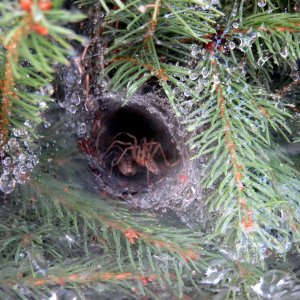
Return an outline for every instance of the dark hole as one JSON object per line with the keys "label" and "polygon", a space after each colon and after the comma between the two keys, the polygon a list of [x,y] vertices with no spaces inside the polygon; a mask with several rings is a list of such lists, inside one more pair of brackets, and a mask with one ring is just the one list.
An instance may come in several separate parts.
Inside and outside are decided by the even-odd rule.
{"label": "dark hole", "polygon": [[113,113],[111,118],[108,123],[108,136],[113,137],[117,134],[121,132],[126,132],[131,134],[135,136],[139,141],[143,138],[152,139],[155,135],[155,129],[153,124],[153,120],[152,120],[146,115],[141,113],[141,111],[131,108],[122,108]]}
{"label": "dark hole", "polygon": [[[143,183],[147,184],[147,168],[132,160],[132,151],[137,151],[141,149],[140,145],[142,140],[146,141],[149,150],[154,151],[154,148],[157,148],[153,156],[154,162],[159,171],[159,174],[150,173],[150,183],[155,183],[162,179],[168,173],[171,168],[168,163],[173,164],[178,158],[178,152],[174,141],[167,128],[166,124],[155,115],[151,114],[142,107],[127,107],[125,108],[120,108],[107,115],[104,122],[105,131],[103,132],[99,141],[99,149],[102,155],[102,159],[104,167],[115,179],[119,179],[132,184],[137,183]],[[114,165],[128,146],[134,149],[127,150],[123,157],[131,164],[132,172],[127,174],[121,171],[119,165]],[[114,141],[118,141],[115,146],[111,146]],[[129,173],[128,165],[126,163],[126,169]],[[167,162],[164,160],[164,155]]]}

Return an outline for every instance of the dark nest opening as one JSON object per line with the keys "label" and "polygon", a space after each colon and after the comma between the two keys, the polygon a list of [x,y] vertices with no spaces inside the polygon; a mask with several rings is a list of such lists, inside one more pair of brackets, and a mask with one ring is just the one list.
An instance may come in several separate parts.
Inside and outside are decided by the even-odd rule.
{"label": "dark nest opening", "polygon": [[[96,158],[93,165],[97,170],[97,180],[102,190],[105,190],[109,195],[125,199],[129,196],[144,193],[162,184],[167,177],[172,176],[181,168],[182,164],[180,150],[176,141],[178,141],[166,123],[166,117],[154,107],[148,111],[151,105],[145,106],[136,103],[132,103],[123,107],[121,102],[117,100],[113,100],[94,122],[98,122],[100,118],[101,127],[95,136],[94,146],[97,150]],[[158,172],[154,173],[155,168]]]}

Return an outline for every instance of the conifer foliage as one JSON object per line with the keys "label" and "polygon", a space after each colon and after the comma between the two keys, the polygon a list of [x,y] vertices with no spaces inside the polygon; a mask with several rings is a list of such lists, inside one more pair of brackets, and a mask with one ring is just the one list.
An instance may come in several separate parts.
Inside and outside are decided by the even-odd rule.
{"label": "conifer foliage", "polygon": [[[249,298],[254,293],[251,288],[262,280],[269,267],[266,261],[271,256],[283,259],[291,249],[299,249],[300,197],[299,173],[290,159],[276,147],[276,140],[284,139],[287,144],[299,141],[288,125],[299,118],[299,107],[285,95],[299,85],[299,49],[300,18],[298,1],[264,0],[211,0],[125,0],[82,0],[72,1],[72,10],[62,9],[62,0],[22,0],[0,2],[0,151],[1,157],[0,198],[0,299],[54,299],[78,297],[84,299],[94,296],[140,298],[145,295],[152,299],[160,299],[172,296],[179,299],[189,296],[201,295],[207,297],[210,291],[225,293],[224,297],[234,298],[239,294]],[[208,191],[207,209],[215,215],[213,230],[208,232],[184,227],[176,228],[159,223],[154,214],[130,210],[127,205],[98,195],[93,186],[85,180],[92,177],[87,166],[87,158],[78,152],[75,137],[71,135],[61,136],[62,121],[58,119],[42,136],[38,124],[50,125],[43,118],[43,112],[52,100],[54,75],[57,64],[68,64],[72,50],[71,45],[85,41],[66,26],[71,22],[79,22],[84,16],[78,9],[84,9],[87,17],[91,6],[105,14],[100,35],[106,41],[104,50],[105,68],[98,79],[99,83],[108,78],[108,90],[115,92],[125,92],[128,99],[149,81],[164,93],[176,115],[191,137],[187,142],[191,150],[191,159],[207,159],[204,180],[198,184]]]}

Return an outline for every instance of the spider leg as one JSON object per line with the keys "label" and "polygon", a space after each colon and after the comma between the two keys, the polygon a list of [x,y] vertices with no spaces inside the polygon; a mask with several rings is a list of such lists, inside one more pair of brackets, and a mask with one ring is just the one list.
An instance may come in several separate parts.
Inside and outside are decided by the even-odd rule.
{"label": "spider leg", "polygon": [[145,167],[145,163],[146,161],[145,159],[146,153],[144,145],[141,144],[141,146],[139,146],[136,152],[136,158],[135,158],[138,163],[142,166]]}
{"label": "spider leg", "polygon": [[137,138],[133,135],[127,132],[120,132],[114,136],[112,140],[113,140],[117,139],[115,138],[123,134],[124,135],[126,135],[132,138],[134,142],[135,147],[137,144]]}
{"label": "spider leg", "polygon": [[120,132],[116,134],[112,139],[113,140],[117,139],[115,138],[123,134],[126,134],[126,132]]}
{"label": "spider leg", "polygon": [[107,154],[106,159],[110,158],[112,155],[113,154],[117,154],[119,153],[115,150],[119,150],[121,154],[124,150],[121,146],[117,145],[115,145],[111,151]]}
{"label": "spider leg", "polygon": [[111,175],[112,175],[113,167],[117,165],[115,162],[116,162],[117,158],[114,158],[111,163],[110,174]]}
{"label": "spider leg", "polygon": [[[116,144],[126,146],[133,146],[138,147],[137,140],[137,138],[133,135],[127,132],[120,132],[113,137],[113,141],[104,154],[105,156]],[[126,135],[132,138],[134,142],[133,144],[130,142],[124,142],[119,140],[115,140],[118,136],[123,135],[121,134]],[[136,157],[136,152],[134,151],[133,150],[132,155],[132,156],[135,161]]]}
{"label": "spider leg", "polygon": [[125,148],[115,163],[116,166],[121,160],[127,152],[128,150],[132,150],[137,148],[138,147],[140,146],[131,146],[126,148]]}
{"label": "spider leg", "polygon": [[152,157],[153,158],[159,149],[163,157],[164,161],[167,167],[168,166],[169,168],[170,164],[166,158],[165,154],[161,145],[161,143],[157,142],[150,142],[146,144],[152,146],[156,145],[152,151],[151,155]]}
{"label": "spider leg", "polygon": [[105,156],[109,153],[111,149],[115,147],[116,145],[131,146],[132,144],[128,142],[128,143],[117,140],[116,140],[111,143],[111,144],[108,148],[103,155],[104,156]]}
{"label": "spider leg", "polygon": [[130,137],[134,140],[134,145],[137,146],[137,138],[133,135],[129,133],[126,132],[125,134]]}
{"label": "spider leg", "polygon": [[[135,147],[136,148],[131,149],[133,150],[134,149],[140,149],[139,145],[138,147],[137,138],[135,136],[127,132],[121,132],[132,138],[134,142],[133,144],[134,145],[130,144]],[[132,151],[132,156],[133,160],[135,160],[136,161],[138,156],[137,153],[137,151]]]}
{"label": "spider leg", "polygon": [[147,183],[148,187],[150,183],[150,172],[148,168],[147,169]]}
{"label": "spider leg", "polygon": [[99,149],[99,141],[101,133],[101,131],[99,131],[99,132],[96,139],[96,150],[98,153]]}
{"label": "spider leg", "polygon": [[[113,154],[114,156],[114,157],[111,162],[110,165],[111,169],[110,170],[110,174],[112,174],[112,170],[115,165],[116,165],[115,162],[118,158],[117,154],[118,155],[119,154],[115,149],[115,148],[109,152],[106,158],[106,160],[110,158]],[[121,150],[121,154],[123,150],[121,147],[122,146],[117,146],[116,150],[117,148],[117,150]],[[106,166],[106,161],[105,164]]]}

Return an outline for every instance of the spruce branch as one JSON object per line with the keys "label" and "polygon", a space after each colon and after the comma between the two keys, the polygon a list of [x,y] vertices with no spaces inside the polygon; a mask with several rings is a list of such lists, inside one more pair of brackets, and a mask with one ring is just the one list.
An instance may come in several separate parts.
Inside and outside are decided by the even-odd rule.
{"label": "spruce branch", "polygon": [[[131,9],[131,15],[126,11],[108,17],[108,33],[116,35],[113,44],[107,48],[107,55],[110,59],[110,64],[105,73],[111,75],[111,87],[116,91],[126,86],[129,96],[153,76],[157,77],[177,113],[186,106],[192,108],[184,121],[190,132],[201,132],[190,139],[191,148],[195,150],[195,158],[208,154],[212,157],[206,168],[207,178],[203,181],[206,187],[218,186],[210,201],[212,210],[225,208],[226,212],[221,215],[215,233],[228,234],[224,244],[234,244],[238,240],[249,239],[249,247],[258,247],[261,241],[272,249],[276,248],[280,252],[284,251],[284,244],[289,235],[287,231],[280,230],[281,222],[280,211],[287,200],[279,197],[271,184],[271,162],[265,150],[271,145],[270,128],[279,132],[288,139],[286,132],[291,133],[284,119],[291,116],[275,106],[270,95],[270,72],[264,64],[270,58],[266,51],[270,52],[274,62],[280,65],[295,65],[300,53],[298,48],[298,14],[256,12],[250,16],[244,15],[243,0],[240,7],[240,24],[235,24],[237,1],[232,11],[232,17],[227,24],[223,25],[222,14],[218,14],[209,6],[210,11],[202,12],[200,4],[194,11],[200,10],[203,18],[198,18],[199,25],[196,33],[195,26],[184,9],[182,5],[170,8],[167,2],[153,4],[142,8],[143,15],[137,18],[138,14]],[[174,65],[174,55],[177,50],[186,61],[182,66]],[[164,40],[170,42],[170,36],[175,37],[174,51],[164,48]],[[279,239],[270,234],[271,223],[281,234]],[[221,21],[218,33],[212,26],[219,17]],[[175,22],[169,27],[160,27],[168,23],[168,18]],[[261,79],[265,77],[265,88],[260,84]],[[275,6],[270,0],[268,4],[275,10]],[[188,67],[188,59],[192,60],[192,67]],[[263,77],[257,78],[257,69]],[[192,45],[192,53],[186,50]],[[240,39],[240,46],[234,45]],[[212,22],[202,22],[208,18]],[[128,43],[135,46],[129,49]],[[240,77],[240,72],[247,77]],[[180,14],[186,15],[184,20]],[[151,19],[147,23],[147,16]],[[136,9],[141,11],[141,6]],[[163,18],[167,12],[167,18]],[[287,38],[289,42],[286,47]]]}
{"label": "spruce branch", "polygon": [[156,278],[155,275],[147,274],[142,274],[129,268],[127,271],[119,271],[112,257],[107,255],[102,255],[101,259],[97,258],[89,259],[76,258],[66,260],[62,262],[57,261],[55,265],[49,268],[48,273],[46,277],[36,273],[31,274],[30,264],[23,264],[20,268],[16,268],[14,264],[5,264],[2,269],[7,271],[1,274],[0,294],[6,293],[12,296],[18,296],[22,295],[22,290],[28,290],[21,298],[28,299],[33,296],[40,297],[50,296],[50,291],[57,291],[58,287],[69,289],[73,289],[78,292],[83,296],[88,288],[93,288],[95,292],[100,295],[110,289],[117,290],[124,292],[132,297],[136,297],[140,294],[144,296],[146,291],[151,295],[148,291],[147,285],[151,285]]}
{"label": "spruce branch", "polygon": [[[53,193],[52,189],[48,190],[38,185],[34,184],[40,194],[41,192],[44,197],[52,202],[58,211],[59,214],[64,214],[62,208],[66,209],[70,213],[80,214],[86,220],[92,220],[101,223],[105,231],[111,228],[112,234],[109,238],[113,240],[107,241],[110,244],[115,244],[117,248],[119,243],[115,238],[118,234],[118,239],[120,238],[119,233],[128,241],[130,245],[134,245],[137,241],[141,241],[152,247],[160,248],[178,256],[185,261],[196,260],[200,258],[201,254],[199,249],[188,240],[193,240],[193,236],[187,235],[185,241],[183,240],[184,236],[180,236],[180,243],[168,242],[169,239],[174,241],[175,233],[165,232],[160,228],[151,227],[151,232],[144,227],[145,220],[145,216],[141,215],[141,223],[137,222],[135,215],[135,221],[132,220],[133,216],[119,205],[117,207],[118,212],[111,216],[112,207],[103,201],[99,201],[90,208],[86,206],[86,199],[91,199],[88,201],[92,201],[91,198],[79,193],[78,189],[76,189],[77,195],[72,192],[71,187],[63,187],[58,182],[48,177],[47,181],[49,187],[53,184],[56,188],[57,192]],[[86,225],[93,227],[93,222],[89,225],[89,221]],[[184,230],[181,234],[187,234]],[[43,205],[45,205],[46,201],[43,201]],[[168,238],[169,233],[172,238]],[[158,236],[164,236],[163,238]]]}
{"label": "spruce branch", "polygon": [[38,148],[35,143],[37,138],[36,126],[43,121],[47,123],[42,117],[42,113],[47,107],[47,103],[52,102],[53,87],[51,83],[53,79],[54,67],[58,62],[68,64],[67,56],[72,48],[68,40],[82,41],[82,38],[76,35],[70,30],[61,26],[67,22],[76,22],[82,19],[83,15],[79,13],[70,13],[59,9],[59,3],[50,1],[19,1],[12,2],[6,1],[0,5],[0,26],[5,35],[1,39],[1,60],[3,67],[0,71],[1,82],[0,107],[0,148],[2,165],[1,167],[0,190],[7,194],[11,193],[17,183],[24,184],[34,166],[38,161]]}
{"label": "spruce branch", "polygon": [[[113,74],[111,82],[111,88],[117,91],[126,86],[128,98],[134,93],[146,82],[153,76],[158,79],[170,101],[175,111],[179,113],[175,104],[175,96],[168,81],[169,75],[164,68],[166,60],[174,59],[179,52],[187,63],[187,57],[190,56],[190,47],[183,41],[206,42],[209,40],[203,36],[215,32],[213,25],[217,22],[213,19],[223,15],[220,11],[216,10],[213,6],[209,6],[208,12],[205,10],[206,4],[192,4],[194,9],[190,9],[189,5],[189,1],[172,1],[172,3],[156,1],[154,4],[142,4],[140,5],[133,3],[126,9],[117,11],[107,17],[106,34],[117,34],[113,42],[106,51],[110,64],[104,75]],[[184,20],[179,14],[183,12],[187,15]],[[175,11],[173,7],[177,7]]]}
{"label": "spruce branch", "polygon": [[[4,30],[6,37],[1,40],[3,46],[2,55],[5,56],[5,63],[2,78],[0,120],[1,118],[0,131],[3,141],[7,141],[9,137],[9,124],[19,127],[24,120],[29,120],[36,124],[40,123],[42,119],[39,115],[42,110],[39,108],[40,102],[34,92],[43,88],[53,80],[52,73],[54,72],[53,67],[54,62],[68,63],[65,57],[72,47],[64,40],[65,36],[68,39],[82,40],[70,30],[58,25],[66,22],[79,21],[84,17],[80,14],[71,14],[65,11],[59,10],[58,7],[53,7],[52,2],[43,2],[21,1],[20,5],[16,3],[3,3],[0,8],[3,17],[0,24]],[[42,96],[42,101],[50,101],[50,97]]]}
{"label": "spruce branch", "polygon": [[[63,178],[69,178],[77,169],[82,171],[86,162],[77,152],[58,151],[56,155],[52,157],[53,162],[50,174],[41,172],[49,157],[47,152],[44,153],[46,161],[41,161],[41,170],[36,169],[37,177],[32,179],[27,186],[19,186],[17,190],[11,194],[12,203],[17,208],[20,204],[18,200],[18,194],[24,195],[21,214],[17,218],[12,214],[9,218],[6,214],[0,227],[1,251],[8,263],[14,257],[17,264],[22,263],[24,254],[34,266],[32,276],[25,276],[22,284],[35,289],[41,286],[50,286],[57,285],[59,280],[65,284],[71,283],[79,286],[88,283],[92,285],[105,280],[112,282],[123,280],[127,283],[135,279],[145,284],[152,280],[168,286],[175,284],[182,294],[185,285],[182,281],[183,274],[189,273],[193,270],[200,273],[207,267],[207,261],[219,255],[209,253],[197,242],[201,235],[185,228],[174,231],[157,225],[157,220],[150,214],[133,213],[123,204],[99,198],[92,190],[83,189],[79,183],[66,184]],[[76,270],[62,276],[56,272],[52,273],[50,265],[54,263],[60,265],[65,257],[72,258],[79,250],[88,258],[94,257],[94,250],[90,245],[95,243],[99,252],[113,257],[118,269],[116,273],[109,267],[103,270],[104,277],[91,271],[85,270],[88,274],[83,279]],[[53,274],[50,279],[44,278],[45,274]],[[52,176],[53,172],[60,175],[56,178]],[[75,266],[80,262],[72,260]],[[70,243],[70,249],[64,249]],[[175,278],[170,282],[170,276]],[[122,273],[129,276],[122,277]],[[24,226],[17,226],[23,223]]]}
{"label": "spruce branch", "polygon": [[[75,285],[92,284],[103,281],[108,281],[112,283],[124,280],[127,284],[132,280],[137,280],[144,284],[151,282],[160,282],[164,285],[174,285],[175,281],[181,295],[184,287],[182,276],[192,271],[201,273],[206,268],[208,260],[219,255],[209,254],[197,241],[200,235],[187,229],[177,230],[173,232],[168,228],[155,225],[156,221],[150,214],[133,214],[123,205],[97,198],[91,193],[80,193],[78,186],[64,186],[59,178],[55,179],[50,175],[39,173],[39,181],[34,181],[27,187],[21,185],[15,195],[21,193],[27,196],[28,204],[23,203],[22,219],[14,220],[15,224],[25,219],[27,224],[24,228],[28,227],[30,223],[29,215],[33,218],[32,214],[39,216],[40,224],[35,224],[38,229],[23,232],[21,227],[13,228],[6,225],[2,227],[1,237],[12,237],[3,244],[1,250],[10,261],[10,253],[15,253],[16,263],[20,263],[23,259],[18,255],[26,253],[35,270],[32,276],[26,276],[16,282],[30,288],[36,289],[40,286],[52,286],[71,283]],[[118,272],[112,273],[111,266],[100,273],[85,269],[85,275],[80,275],[79,271],[64,272],[60,275],[50,267],[45,258],[60,265],[62,258],[73,254],[70,250],[62,254],[62,243],[54,240],[57,231],[62,233],[66,232],[71,236],[80,237],[80,242],[72,243],[73,252],[82,247],[87,258],[94,256],[90,244],[91,239],[99,243],[99,250],[114,258],[117,265]],[[4,280],[2,285],[6,288],[17,283],[10,280]],[[47,187],[39,182],[47,181]],[[72,260],[73,264],[77,266],[78,262]],[[170,282],[170,276],[175,278]],[[44,255],[37,254],[42,251]],[[66,173],[66,165],[63,169]],[[51,231],[51,227],[57,229]],[[43,275],[48,274],[47,279]]]}
{"label": "spruce branch", "polygon": [[[285,243],[288,239],[289,231],[281,230],[282,222],[280,211],[288,200],[280,198],[270,183],[272,168],[265,150],[270,144],[268,125],[277,130],[281,126],[289,131],[284,121],[284,117],[289,115],[275,107],[272,101],[268,100],[267,92],[260,91],[251,86],[233,69],[228,68],[224,70],[218,60],[208,63],[212,77],[205,85],[210,87],[211,92],[206,99],[209,105],[202,104],[202,98],[199,104],[203,110],[198,112],[198,117],[194,110],[188,129],[193,131],[200,127],[210,123],[210,127],[191,139],[192,147],[198,149],[196,157],[208,153],[212,153],[210,161],[205,172],[210,174],[205,179],[203,184],[209,188],[217,184],[216,192],[210,197],[211,209],[222,209],[223,213],[220,217],[215,229],[220,234],[227,233],[225,244],[236,243],[237,239],[241,241],[245,238],[256,248],[261,240],[272,249],[276,248],[279,252],[283,251]],[[270,227],[280,232],[280,238],[275,238],[269,233]],[[294,171],[286,175],[291,179],[294,175]],[[211,59],[207,55],[207,60],[205,64]],[[202,68],[202,61],[199,66]]]}
{"label": "spruce branch", "polygon": [[[162,87],[177,113],[183,116],[182,121],[191,135],[189,143],[194,158],[209,157],[202,186],[213,190],[208,200],[209,210],[219,213],[212,235],[184,228],[176,229],[163,225],[151,214],[132,211],[124,204],[99,196],[87,171],[88,160],[76,151],[77,143],[68,136],[55,137],[59,151],[50,147],[41,154],[40,166],[30,178],[25,174],[27,185],[18,187],[11,195],[8,210],[7,197],[1,198],[0,236],[1,272],[0,297],[31,299],[49,298],[56,289],[75,289],[81,298],[85,298],[85,291],[90,288],[103,297],[103,290],[118,289],[132,297],[148,296],[156,300],[158,290],[172,289],[176,297],[183,298],[186,292],[194,293],[203,286],[219,288],[228,287],[227,298],[235,298],[240,290],[250,299],[251,287],[262,278],[265,252],[272,252],[284,256],[293,243],[299,246],[299,173],[285,155],[273,147],[272,133],[277,131],[289,141],[291,132],[285,121],[292,116],[284,110],[280,97],[297,84],[295,80],[274,95],[270,93],[273,63],[293,71],[299,58],[298,39],[299,16],[280,1],[267,0],[265,8],[257,6],[256,1],[222,1],[222,8],[210,5],[209,1],[104,1],[100,2],[107,15],[105,23],[106,36],[112,35],[114,39],[107,44],[105,75],[111,76],[110,87],[114,90],[127,89],[128,98],[145,83],[154,78]],[[25,119],[41,122],[39,103],[51,100],[47,95],[36,98],[35,91],[48,84],[53,76],[52,61],[67,63],[66,56],[70,48],[64,37],[74,37],[72,32],[60,25],[72,17],[55,8],[43,12],[37,0],[32,6],[23,7],[0,4],[1,11],[8,12],[3,19],[5,34],[0,40],[5,47],[0,52],[0,61],[3,66],[0,84],[2,99],[6,112],[2,109],[7,136],[11,125],[22,128]],[[21,37],[17,33],[26,22],[30,31]],[[36,25],[34,17],[42,12],[42,19]],[[266,13],[266,7],[279,10]],[[81,4],[93,2],[88,0],[80,0]],[[52,140],[52,136],[46,136],[45,141]]]}

